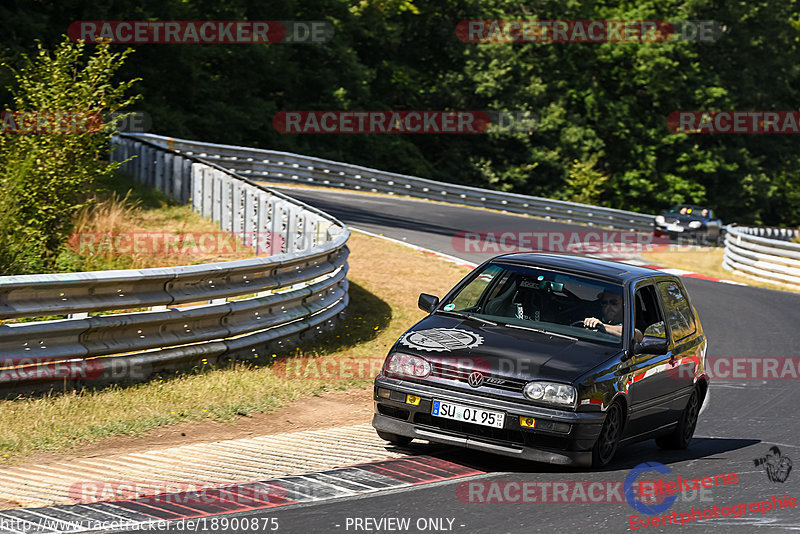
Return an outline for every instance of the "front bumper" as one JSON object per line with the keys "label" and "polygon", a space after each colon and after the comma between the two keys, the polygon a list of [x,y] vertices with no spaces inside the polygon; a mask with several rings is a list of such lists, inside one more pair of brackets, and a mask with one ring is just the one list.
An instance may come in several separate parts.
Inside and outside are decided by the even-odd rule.
{"label": "front bumper", "polygon": [[[534,461],[573,466],[590,466],[592,462],[591,450],[598,437],[605,418],[605,412],[574,412],[534,406],[507,399],[480,396],[464,391],[445,389],[424,384],[388,378],[380,376],[375,381],[374,400],[375,410],[372,425],[378,430],[394,434]],[[504,428],[498,429],[431,416],[433,398],[506,413]],[[536,419],[534,428],[521,427],[520,418]],[[420,396],[419,406],[405,403],[406,395]],[[377,397],[378,388],[391,390],[390,399]]]}

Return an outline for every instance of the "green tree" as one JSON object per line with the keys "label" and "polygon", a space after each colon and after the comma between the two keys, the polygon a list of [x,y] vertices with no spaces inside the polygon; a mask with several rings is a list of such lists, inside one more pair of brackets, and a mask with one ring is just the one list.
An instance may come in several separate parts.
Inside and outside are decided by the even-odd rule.
{"label": "green tree", "polygon": [[603,184],[609,179],[603,173],[594,168],[598,160],[596,155],[584,161],[574,160],[569,171],[569,176],[563,189],[559,192],[559,196],[564,200],[585,204],[598,205],[601,196],[603,192]]}
{"label": "green tree", "polygon": [[[114,124],[112,120],[104,125],[97,122],[98,118],[116,113],[133,102],[137,97],[125,97],[135,80],[113,84],[112,78],[130,51],[114,54],[106,43],[99,45],[87,59],[83,58],[84,45],[65,40],[51,53],[40,44],[32,58],[24,54],[18,69],[6,62],[1,64],[12,71],[14,83],[11,88],[14,112],[32,112],[34,117],[51,117],[50,113],[65,113],[69,119],[57,128],[40,124],[39,130],[28,133],[4,132],[0,139],[0,275],[46,272],[52,268],[70,233],[74,216],[85,204],[90,185],[96,178],[113,174],[118,164],[108,164],[106,156]],[[87,122],[72,122],[73,118],[87,118]]]}

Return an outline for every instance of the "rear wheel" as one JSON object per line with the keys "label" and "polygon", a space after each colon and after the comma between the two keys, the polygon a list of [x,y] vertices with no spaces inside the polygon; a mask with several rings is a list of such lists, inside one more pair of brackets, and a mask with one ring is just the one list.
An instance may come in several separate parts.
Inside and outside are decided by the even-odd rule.
{"label": "rear wheel", "polygon": [[391,443],[399,446],[403,446],[407,445],[411,442],[413,438],[399,435],[392,433],[377,430],[376,432],[380,438]]}
{"label": "rear wheel", "polygon": [[599,436],[592,450],[592,461],[593,467],[604,467],[610,463],[616,452],[621,433],[623,420],[622,409],[618,402],[614,402],[609,408]]}
{"label": "rear wheel", "polygon": [[677,426],[671,434],[656,438],[656,442],[658,446],[664,449],[686,449],[691,441],[695,430],[699,414],[700,406],[700,395],[697,388],[695,388],[685,408],[682,412]]}

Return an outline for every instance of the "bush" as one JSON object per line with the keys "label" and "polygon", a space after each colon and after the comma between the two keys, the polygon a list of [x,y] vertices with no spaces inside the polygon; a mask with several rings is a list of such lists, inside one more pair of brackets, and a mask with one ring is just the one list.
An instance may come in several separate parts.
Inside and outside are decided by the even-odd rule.
{"label": "bush", "polygon": [[[86,204],[93,181],[102,176],[110,176],[119,165],[106,163],[106,154],[115,123],[92,125],[91,119],[84,127],[67,127],[64,132],[44,131],[25,133],[12,133],[5,131],[0,137],[0,233],[0,274],[7,275],[47,272],[53,269],[71,231],[74,217]],[[99,44],[86,61],[82,61],[85,45],[64,39],[52,54],[39,45],[34,57],[23,56],[19,70],[4,61],[2,66],[12,70],[14,83],[10,88],[16,112],[33,112],[40,117],[57,112],[80,113],[87,117],[110,116],[132,103],[139,96],[124,96],[136,79],[113,85],[111,80],[131,50],[112,54],[108,44]]]}
{"label": "bush", "polygon": [[603,193],[603,186],[609,178],[601,172],[594,168],[599,158],[595,155],[584,161],[574,160],[569,171],[569,175],[564,186],[560,191],[558,196],[560,199],[585,204],[596,205],[600,205],[600,198]]}

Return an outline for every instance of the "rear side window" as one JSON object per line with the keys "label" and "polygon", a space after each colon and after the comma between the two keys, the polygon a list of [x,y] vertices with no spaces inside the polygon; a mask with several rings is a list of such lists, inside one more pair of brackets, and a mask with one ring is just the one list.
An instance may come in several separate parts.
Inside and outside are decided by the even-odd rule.
{"label": "rear side window", "polygon": [[666,335],[664,319],[661,313],[656,294],[656,288],[652,285],[648,285],[637,290],[635,294],[635,328],[647,336],[651,336],[666,339]]}
{"label": "rear side window", "polygon": [[659,282],[658,286],[665,309],[664,309],[671,334],[674,341],[677,341],[696,332],[696,327],[694,319],[694,315],[685,296],[684,292],[676,282]]}

